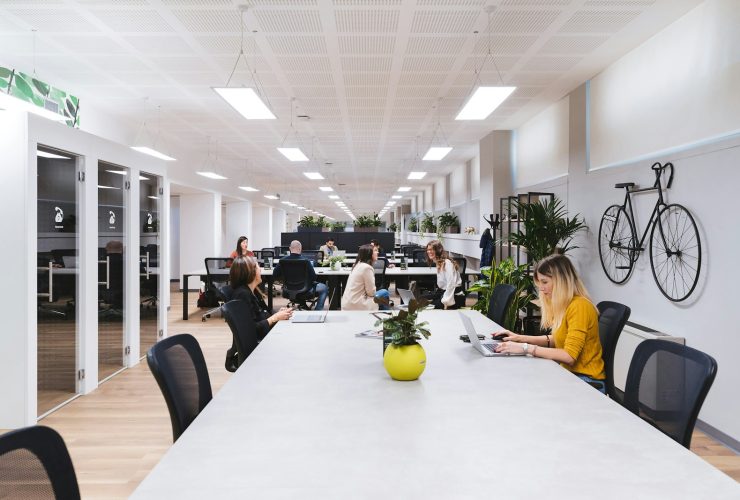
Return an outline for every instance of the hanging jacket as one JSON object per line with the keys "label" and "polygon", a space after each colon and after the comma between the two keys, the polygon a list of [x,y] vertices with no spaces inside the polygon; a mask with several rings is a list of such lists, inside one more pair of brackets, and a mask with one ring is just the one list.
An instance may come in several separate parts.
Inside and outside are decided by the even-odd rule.
{"label": "hanging jacket", "polygon": [[481,252],[480,267],[492,266],[492,260],[493,262],[495,246],[493,237],[492,237],[490,228],[487,228],[483,233],[480,240],[479,246],[482,250]]}

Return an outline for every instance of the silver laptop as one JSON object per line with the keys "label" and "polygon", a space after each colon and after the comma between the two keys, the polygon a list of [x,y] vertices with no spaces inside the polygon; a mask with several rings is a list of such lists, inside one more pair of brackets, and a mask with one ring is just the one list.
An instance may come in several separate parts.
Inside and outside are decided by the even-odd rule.
{"label": "silver laptop", "polygon": [[398,292],[401,298],[403,305],[408,306],[411,300],[415,298],[411,290],[405,289],[397,288],[397,292]]}
{"label": "silver laptop", "polygon": [[516,356],[520,356],[524,354],[499,353],[495,352],[495,347],[502,343],[498,341],[481,341],[478,339],[478,335],[471,319],[461,311],[458,312],[463,323],[471,345],[485,357]]}
{"label": "silver laptop", "polygon": [[311,310],[312,311],[294,311],[290,322],[297,323],[324,323],[327,316],[328,310],[315,311]]}

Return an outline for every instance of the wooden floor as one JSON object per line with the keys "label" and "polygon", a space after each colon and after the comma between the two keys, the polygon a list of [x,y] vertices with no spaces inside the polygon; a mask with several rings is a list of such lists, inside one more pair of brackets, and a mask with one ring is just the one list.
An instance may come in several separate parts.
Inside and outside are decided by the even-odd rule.
{"label": "wooden floor", "polygon": [[[119,374],[104,383],[93,393],[80,397],[43,419],[40,423],[54,428],[62,434],[69,448],[76,470],[83,498],[127,498],[158,461],[172,443],[170,420],[164,400],[144,361],[138,365]],[[169,320],[169,335],[186,332],[193,334],[198,340],[204,352],[215,394],[230,376],[223,367],[225,351],[231,343],[231,336],[227,326],[220,318],[214,318],[204,323],[200,321],[200,310],[192,308],[189,322],[181,319],[181,295],[173,292]],[[698,431],[692,440],[692,450],[706,460],[740,482],[740,456]],[[276,306],[282,303],[277,299]]]}

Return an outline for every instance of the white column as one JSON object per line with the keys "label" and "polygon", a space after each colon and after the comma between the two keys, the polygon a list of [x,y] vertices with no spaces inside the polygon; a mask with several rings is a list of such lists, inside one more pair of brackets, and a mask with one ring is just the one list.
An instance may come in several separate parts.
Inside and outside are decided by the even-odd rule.
{"label": "white column", "polygon": [[479,142],[480,152],[480,212],[484,215],[499,213],[500,204],[499,199],[514,194],[511,155],[511,142],[512,132],[507,130],[491,132]]}
{"label": "white column", "polygon": [[[213,193],[205,194],[182,194],[180,198],[180,264],[182,272],[187,272],[205,268],[204,259],[208,257],[215,257],[222,256],[221,242],[221,195]],[[181,284],[191,289],[198,288],[197,277],[187,284]]]}
{"label": "white column", "polygon": [[225,227],[225,240],[223,243],[222,255],[227,255],[236,248],[236,241],[241,236],[246,236],[249,241],[249,248],[253,250],[259,250],[261,248],[256,248],[253,243],[252,230],[252,203],[249,201],[226,203],[226,215],[224,223]]}
{"label": "white column", "polygon": [[78,299],[77,310],[79,315],[78,322],[78,368],[85,370],[85,378],[78,382],[78,393],[87,394],[98,388],[98,222],[97,218],[98,214],[98,158],[94,156],[85,156],[78,159],[77,171],[84,173],[85,182],[78,182],[79,249]]}
{"label": "white column", "polygon": [[257,251],[263,248],[276,246],[272,244],[273,224],[273,208],[269,206],[259,205],[254,205],[252,209],[252,238],[250,238],[250,246]]}
{"label": "white column", "polygon": [[272,237],[272,246],[281,245],[281,233],[286,231],[286,217],[287,215],[285,211],[280,209],[273,209],[272,214],[273,218],[272,231],[271,233]]}

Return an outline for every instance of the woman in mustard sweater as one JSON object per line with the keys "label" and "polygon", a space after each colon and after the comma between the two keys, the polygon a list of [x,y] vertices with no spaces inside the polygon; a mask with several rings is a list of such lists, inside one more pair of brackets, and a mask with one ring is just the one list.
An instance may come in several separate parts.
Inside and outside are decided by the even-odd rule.
{"label": "woman in mustard sweater", "polygon": [[562,255],[550,255],[536,264],[534,277],[541,301],[542,316],[541,329],[551,329],[552,334],[540,336],[527,336],[505,331],[507,336],[497,350],[499,352],[522,353],[537,357],[554,360],[583,380],[605,393],[605,372],[599,335],[598,312],[590,300],[583,284],[569,259]]}

